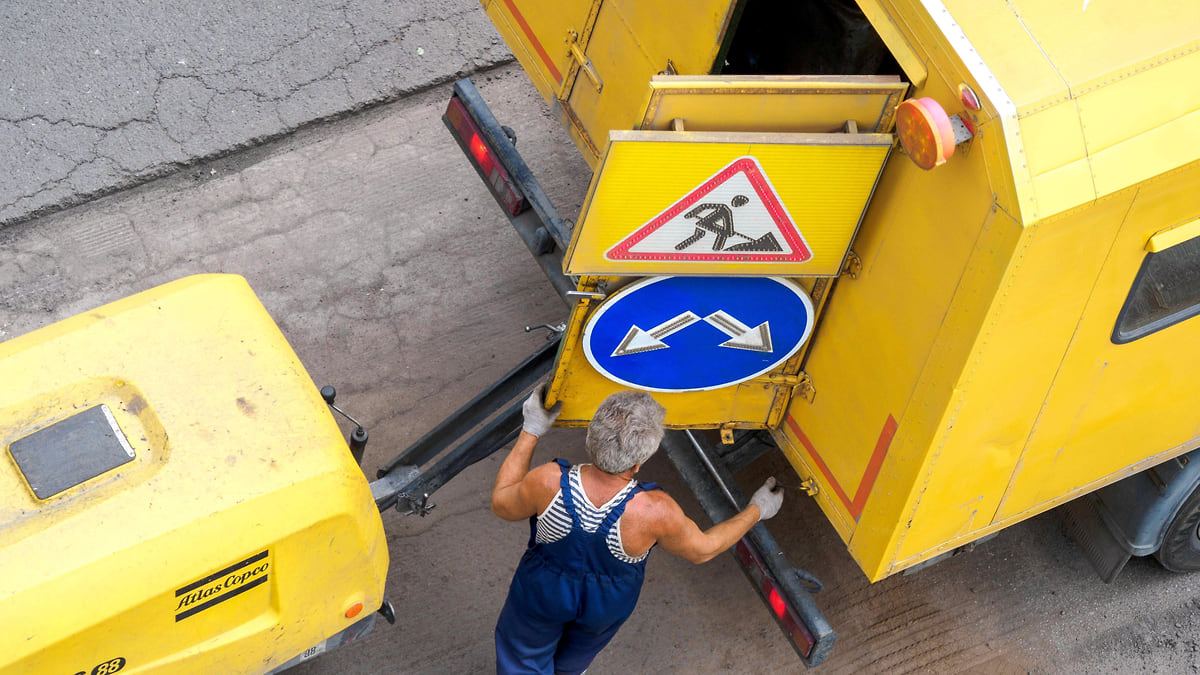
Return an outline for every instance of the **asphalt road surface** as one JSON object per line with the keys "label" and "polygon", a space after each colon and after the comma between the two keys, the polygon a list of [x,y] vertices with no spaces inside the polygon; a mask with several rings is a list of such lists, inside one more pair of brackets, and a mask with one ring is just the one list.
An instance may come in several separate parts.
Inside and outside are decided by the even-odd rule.
{"label": "asphalt road surface", "polygon": [[[538,347],[544,337],[523,326],[562,320],[567,313],[439,121],[450,89],[443,86],[339,121],[309,127],[280,140],[43,218],[0,229],[0,339],[6,339],[163,282],[197,272],[235,272],[247,277],[317,382],[338,386],[338,403],[369,426],[372,441],[364,463],[368,474]],[[770,527],[792,562],[821,577],[827,589],[816,598],[840,637],[822,672],[1192,672],[1200,669],[1200,577],[1171,575],[1151,560],[1133,560],[1114,585],[1101,584],[1051,513],[1009,528],[982,546],[917,573],[868,584],[812,501],[792,492]],[[387,594],[399,613],[397,626],[382,625],[367,639],[304,664],[296,673],[475,673],[493,670],[492,628],[527,535],[526,524],[500,522],[487,507],[500,455],[473,466],[432,497],[438,507],[426,518],[384,513],[391,560]],[[656,551],[638,610],[589,673],[799,672],[803,668],[729,554],[697,567]],[[474,78],[501,121],[515,129],[523,153],[564,216],[576,214],[591,175],[520,69],[507,65]],[[543,440],[537,458],[583,459],[582,431],[554,430]],[[738,476],[747,493],[771,473],[794,485],[797,480],[781,456],[769,453]],[[653,459],[643,477],[661,482],[699,520],[702,514],[664,457]]]}

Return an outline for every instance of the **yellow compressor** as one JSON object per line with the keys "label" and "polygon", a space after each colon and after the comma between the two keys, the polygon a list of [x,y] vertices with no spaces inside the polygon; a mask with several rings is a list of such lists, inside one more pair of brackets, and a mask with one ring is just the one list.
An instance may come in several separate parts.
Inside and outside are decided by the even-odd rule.
{"label": "yellow compressor", "polygon": [[161,286],[0,344],[0,586],[0,674],[53,673],[92,675],[120,673],[267,673],[324,652],[370,631],[382,602],[388,555],[380,517],[368,487],[325,403],[285,339],[243,279],[229,275],[201,275]]}

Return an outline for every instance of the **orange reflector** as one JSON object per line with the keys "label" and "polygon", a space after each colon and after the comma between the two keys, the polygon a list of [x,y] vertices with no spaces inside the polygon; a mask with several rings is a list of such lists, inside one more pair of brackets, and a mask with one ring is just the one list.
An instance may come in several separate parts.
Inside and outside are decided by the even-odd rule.
{"label": "orange reflector", "polygon": [[348,618],[354,618],[361,612],[363,608],[363,604],[361,602],[357,602],[352,605],[346,610],[345,615]]}
{"label": "orange reflector", "polygon": [[953,154],[955,146],[954,132],[949,117],[941,106],[933,98],[908,99],[898,106],[896,124],[900,143],[911,159],[921,168],[929,170],[944,163]]}

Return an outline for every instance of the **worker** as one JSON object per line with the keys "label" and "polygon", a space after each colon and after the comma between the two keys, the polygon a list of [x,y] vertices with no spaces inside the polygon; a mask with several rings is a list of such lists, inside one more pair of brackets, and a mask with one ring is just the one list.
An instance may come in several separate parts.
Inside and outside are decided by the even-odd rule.
{"label": "worker", "polygon": [[678,503],[652,483],[640,483],[633,477],[656,451],[664,432],[665,409],[646,392],[624,391],[612,394],[599,406],[588,428],[585,445],[591,463],[573,466],[560,459],[531,469],[533,449],[557,417],[561,404],[548,411],[543,404],[542,385],[523,403],[523,429],[497,474],[491,504],[493,512],[507,521],[530,519],[531,533],[528,546],[517,568],[495,630],[497,673],[581,674],[631,614],[640,593],[648,551],[657,544],[670,553],[697,564],[710,560],[736,543],[758,522],[776,515],[784,499],[772,476],[753,495],[747,508],[705,531],[684,514]]}

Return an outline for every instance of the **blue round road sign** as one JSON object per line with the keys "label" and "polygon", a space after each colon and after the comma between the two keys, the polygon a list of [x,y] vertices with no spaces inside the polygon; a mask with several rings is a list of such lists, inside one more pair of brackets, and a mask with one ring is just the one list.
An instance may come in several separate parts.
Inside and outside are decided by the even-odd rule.
{"label": "blue round road sign", "polygon": [[627,386],[648,391],[675,392],[710,390],[737,384],[775,369],[796,352],[808,338],[813,326],[813,306],[803,289],[780,277],[695,277],[669,276],[648,278],[624,288],[603,304],[589,319],[582,338],[586,358],[602,375]]}

